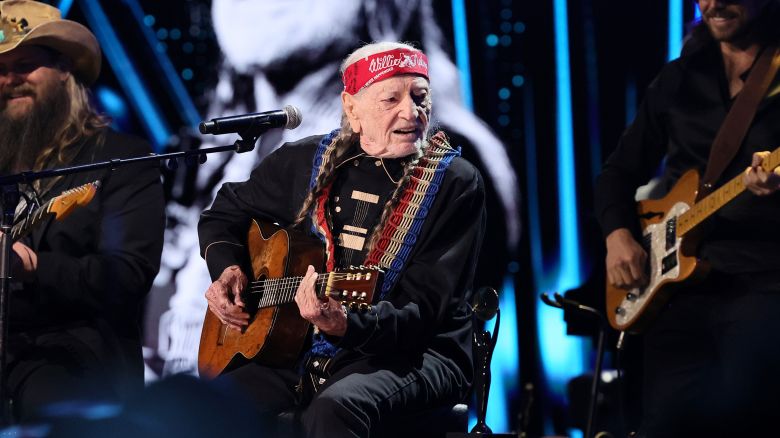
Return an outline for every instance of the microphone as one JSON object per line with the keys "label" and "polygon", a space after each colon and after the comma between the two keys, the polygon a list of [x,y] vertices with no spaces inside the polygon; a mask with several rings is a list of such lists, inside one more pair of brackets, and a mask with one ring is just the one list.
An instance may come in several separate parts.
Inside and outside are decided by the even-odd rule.
{"label": "microphone", "polygon": [[287,105],[281,110],[270,111],[217,118],[199,123],[199,131],[203,134],[212,134],[214,135],[232,133],[258,135],[270,129],[275,128],[282,127],[286,129],[293,129],[298,127],[302,121],[302,117],[299,109],[291,105]]}

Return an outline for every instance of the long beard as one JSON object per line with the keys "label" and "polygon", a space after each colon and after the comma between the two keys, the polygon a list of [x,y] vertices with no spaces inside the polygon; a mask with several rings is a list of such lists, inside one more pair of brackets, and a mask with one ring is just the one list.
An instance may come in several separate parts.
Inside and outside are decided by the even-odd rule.
{"label": "long beard", "polygon": [[69,111],[69,102],[65,87],[51,87],[37,95],[28,113],[20,117],[10,117],[5,110],[0,111],[0,176],[32,169],[41,153],[49,148],[61,146],[54,143],[58,134],[64,125]]}

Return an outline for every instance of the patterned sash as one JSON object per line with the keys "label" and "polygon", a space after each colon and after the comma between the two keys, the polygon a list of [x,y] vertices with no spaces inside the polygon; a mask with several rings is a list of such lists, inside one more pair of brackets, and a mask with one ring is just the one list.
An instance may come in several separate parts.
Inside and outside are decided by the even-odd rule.
{"label": "patterned sash", "polygon": [[[383,299],[396,283],[419,237],[424,222],[438,192],[447,169],[454,158],[460,155],[460,150],[451,148],[444,132],[438,132],[429,140],[429,146],[412,171],[408,182],[391,214],[386,226],[381,230],[378,240],[365,259],[365,265],[378,265],[386,271],[379,297]],[[311,213],[312,223],[312,231],[325,243],[327,258],[327,267],[329,271],[334,270],[335,262],[333,237],[328,227],[326,211],[331,186],[326,186],[315,202],[315,207]],[[338,134],[338,129],[323,137],[314,155],[310,190],[316,186],[317,179],[323,171],[335,148],[334,140]],[[339,350],[317,332],[309,354],[323,355],[331,357]]]}

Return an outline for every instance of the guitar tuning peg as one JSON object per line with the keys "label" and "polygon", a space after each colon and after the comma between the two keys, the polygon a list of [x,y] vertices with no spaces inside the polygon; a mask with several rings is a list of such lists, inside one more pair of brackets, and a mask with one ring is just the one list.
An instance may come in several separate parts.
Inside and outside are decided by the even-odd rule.
{"label": "guitar tuning peg", "polygon": [[366,268],[366,266],[361,264],[359,267],[361,270],[365,270]]}

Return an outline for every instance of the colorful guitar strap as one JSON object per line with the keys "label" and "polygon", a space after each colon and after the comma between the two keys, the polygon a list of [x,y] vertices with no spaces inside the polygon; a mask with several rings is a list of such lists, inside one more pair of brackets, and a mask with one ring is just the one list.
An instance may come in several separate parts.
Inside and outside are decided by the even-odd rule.
{"label": "colorful guitar strap", "polygon": [[[364,265],[377,265],[386,271],[379,296],[380,300],[385,298],[388,293],[395,285],[419,237],[424,222],[439,190],[441,183],[450,164],[455,157],[460,155],[460,150],[451,147],[445,134],[440,131],[430,138],[428,147],[411,172],[410,178],[379,237],[377,242],[367,255]],[[327,186],[316,200],[311,215],[313,233],[321,239],[325,245],[327,257],[327,270],[332,271],[335,267],[334,244],[327,220],[327,204],[331,187]],[[322,138],[314,155],[312,173],[310,183],[310,191],[315,187],[319,175],[323,172],[335,149],[335,139],[340,131],[336,129]],[[314,337],[312,348],[309,353],[332,357],[339,350],[318,333]]]}

